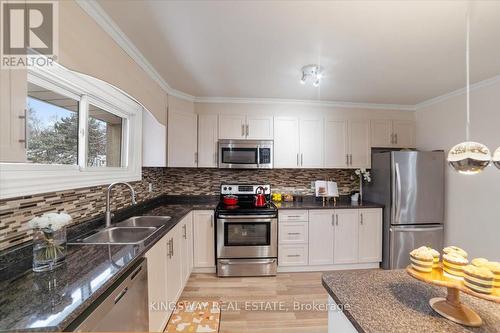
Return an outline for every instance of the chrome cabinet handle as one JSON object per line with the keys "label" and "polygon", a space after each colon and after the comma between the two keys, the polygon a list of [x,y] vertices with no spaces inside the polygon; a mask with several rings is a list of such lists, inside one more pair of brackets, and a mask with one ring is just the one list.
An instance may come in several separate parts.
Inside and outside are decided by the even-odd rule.
{"label": "chrome cabinet handle", "polygon": [[300,235],[300,233],[296,232],[289,232],[288,235]]}
{"label": "chrome cabinet handle", "polygon": [[187,239],[187,226],[185,225],[183,225],[183,232],[184,230],[183,234],[183,238],[186,239]]}
{"label": "chrome cabinet handle", "polygon": [[194,155],[194,162],[197,163],[198,163],[198,152],[195,152]]}
{"label": "chrome cabinet handle", "polygon": [[297,159],[296,157],[297,162],[297,166],[299,166],[299,153],[297,153]]}
{"label": "chrome cabinet handle", "polygon": [[399,143],[398,142],[398,134],[397,133],[393,136],[395,136],[395,144]]}
{"label": "chrome cabinet handle", "polygon": [[126,287],[115,297],[114,302],[114,304],[117,304],[121,299],[127,292],[128,291],[128,287]]}
{"label": "chrome cabinet handle", "polygon": [[299,257],[301,256],[297,254],[295,255],[287,255],[287,257]]}
{"label": "chrome cabinet handle", "polygon": [[301,153],[301,166],[303,166],[303,153]]}
{"label": "chrome cabinet handle", "polygon": [[338,226],[338,214],[336,214],[336,226]]}
{"label": "chrome cabinet handle", "polygon": [[171,242],[171,252],[173,258],[174,255],[174,240],[172,237]]}
{"label": "chrome cabinet handle", "polygon": [[349,165],[353,166],[352,165],[352,154],[349,154]]}
{"label": "chrome cabinet handle", "polygon": [[363,224],[363,213],[361,213],[360,216],[360,222],[362,226]]}
{"label": "chrome cabinet handle", "polygon": [[332,221],[331,222],[332,226],[335,226],[335,214],[332,214]]}
{"label": "chrome cabinet handle", "polygon": [[249,136],[249,126],[247,123],[246,128],[246,136]]}
{"label": "chrome cabinet handle", "polygon": [[242,132],[241,136],[242,135],[243,138],[245,135],[245,126],[243,123],[241,126]]}
{"label": "chrome cabinet handle", "polygon": [[394,144],[394,133],[391,133],[391,137],[390,142],[392,144]]}
{"label": "chrome cabinet handle", "polygon": [[213,219],[211,219],[210,224],[211,224],[211,228],[213,228],[214,224],[213,226]]}
{"label": "chrome cabinet handle", "polygon": [[24,112],[24,114],[23,115],[19,115],[18,118],[23,120],[24,126],[24,139],[19,139],[18,142],[23,143],[24,143],[24,148],[27,148],[27,110],[25,107]]}
{"label": "chrome cabinet handle", "polygon": [[171,252],[171,242],[172,241],[168,240],[167,245],[167,255],[169,259],[172,257]]}
{"label": "chrome cabinet handle", "polygon": [[350,155],[346,154],[346,165],[349,165],[349,156]]}

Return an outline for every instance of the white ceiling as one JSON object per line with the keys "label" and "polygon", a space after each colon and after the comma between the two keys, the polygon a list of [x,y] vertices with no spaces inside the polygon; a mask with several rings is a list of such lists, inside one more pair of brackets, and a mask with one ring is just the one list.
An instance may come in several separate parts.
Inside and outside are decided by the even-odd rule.
{"label": "white ceiling", "polygon": [[[185,93],[199,97],[304,99],[361,103],[405,104],[412,105],[463,87],[465,83],[465,12],[467,3],[460,1],[208,1],[173,1],[97,0],[102,7],[160,74],[170,86]],[[500,1],[471,1],[471,82],[477,82],[500,74]],[[301,66],[316,62],[324,67],[326,76],[320,87],[304,86],[299,83]]]}

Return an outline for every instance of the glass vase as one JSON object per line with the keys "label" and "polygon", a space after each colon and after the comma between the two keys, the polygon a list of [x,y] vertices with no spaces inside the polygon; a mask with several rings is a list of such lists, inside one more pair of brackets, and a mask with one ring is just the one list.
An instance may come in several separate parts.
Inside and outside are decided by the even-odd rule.
{"label": "glass vase", "polygon": [[33,229],[33,271],[37,272],[50,271],[63,264],[66,256],[66,244],[67,240],[66,233],[66,227],[62,227],[56,231],[50,228],[41,228]]}

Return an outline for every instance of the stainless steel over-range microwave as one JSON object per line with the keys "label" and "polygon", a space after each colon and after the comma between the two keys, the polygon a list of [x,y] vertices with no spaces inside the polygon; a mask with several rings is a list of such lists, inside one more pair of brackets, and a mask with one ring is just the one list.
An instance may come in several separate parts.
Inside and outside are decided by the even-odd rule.
{"label": "stainless steel over-range microwave", "polygon": [[273,168],[273,141],[269,140],[219,140],[218,145],[218,168],[258,169],[268,169]]}

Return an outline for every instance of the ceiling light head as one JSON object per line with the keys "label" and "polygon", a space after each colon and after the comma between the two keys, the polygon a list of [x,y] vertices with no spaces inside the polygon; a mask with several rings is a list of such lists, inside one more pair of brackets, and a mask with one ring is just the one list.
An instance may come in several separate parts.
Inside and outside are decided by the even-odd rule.
{"label": "ceiling light head", "polygon": [[493,155],[492,161],[495,166],[499,169],[500,169],[500,147],[498,147],[495,151]]}
{"label": "ceiling light head", "polygon": [[305,66],[302,69],[302,74],[300,82],[303,84],[307,83],[308,81],[312,82],[313,86],[318,87],[323,76],[323,68],[318,65],[313,64]]}
{"label": "ceiling light head", "polygon": [[489,149],[484,145],[480,143],[468,141],[456,145],[449,151],[447,159],[450,166],[460,173],[470,175],[477,174],[483,171],[489,164],[491,160],[491,155]]}

